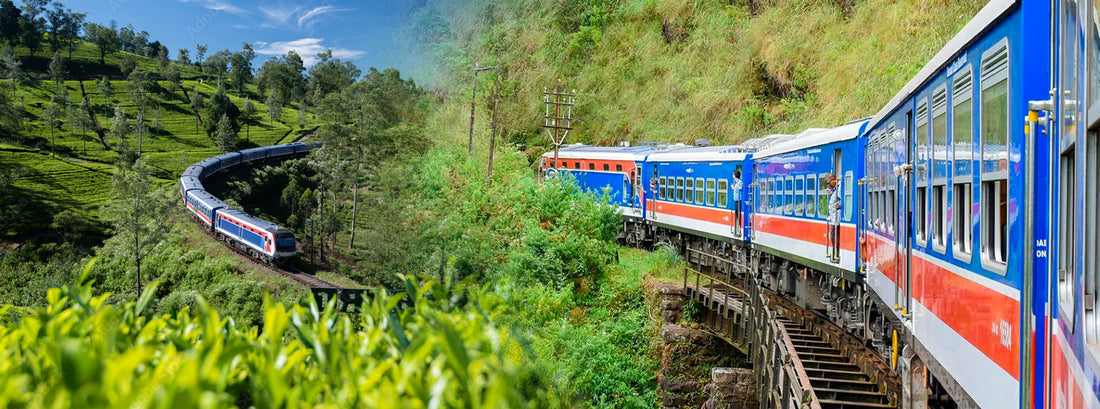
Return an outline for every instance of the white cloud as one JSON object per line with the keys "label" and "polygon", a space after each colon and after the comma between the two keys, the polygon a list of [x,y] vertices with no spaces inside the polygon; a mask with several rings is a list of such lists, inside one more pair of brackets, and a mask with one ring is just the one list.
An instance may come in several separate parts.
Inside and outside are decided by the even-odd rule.
{"label": "white cloud", "polygon": [[245,15],[250,14],[249,12],[233,5],[225,1],[219,0],[180,0],[181,2],[188,3],[201,3],[202,6],[207,9],[217,11],[222,11],[238,15]]}
{"label": "white cloud", "polygon": [[311,29],[313,25],[317,22],[316,19],[324,13],[348,11],[351,9],[340,9],[333,6],[320,6],[312,9],[300,15],[297,20],[298,29]]}
{"label": "white cloud", "polygon": [[259,6],[259,10],[270,20],[281,25],[287,23],[302,7],[284,8]]}
{"label": "white cloud", "polygon": [[306,67],[310,67],[319,60],[315,55],[331,48],[334,57],[344,59],[354,59],[366,53],[364,51],[352,50],[336,47],[329,47],[322,45],[323,38],[303,38],[298,40],[277,42],[265,42],[257,41],[255,44],[255,53],[262,55],[271,55],[280,56],[285,54],[290,51],[295,51],[302,59]]}

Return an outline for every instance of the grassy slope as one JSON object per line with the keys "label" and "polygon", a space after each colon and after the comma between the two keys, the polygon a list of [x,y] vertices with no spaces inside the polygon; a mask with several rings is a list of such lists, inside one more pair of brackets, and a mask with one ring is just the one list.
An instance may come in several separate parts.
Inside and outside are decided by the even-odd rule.
{"label": "grassy slope", "polygon": [[[460,58],[442,58],[455,74],[448,82],[469,83],[467,64],[498,60],[505,69],[501,121],[506,133],[533,143],[546,143],[541,130],[543,87],[552,87],[559,77],[578,92],[573,141],[608,144],[621,140],[691,141],[706,137],[717,143],[731,143],[766,134],[835,125],[876,112],[924,63],[980,9],[984,1],[921,1],[857,0],[847,14],[835,2],[810,0],[754,1],[767,4],[754,16],[748,7],[719,2],[635,0],[532,0],[502,6],[483,4],[469,12],[443,4],[438,7],[448,21],[451,39],[468,52]],[[603,14],[594,12],[593,4],[603,5]],[[483,80],[481,95],[492,87]],[[665,39],[665,21],[673,35]]]}
{"label": "grassy slope", "polygon": [[[51,132],[43,117],[54,89],[52,81],[29,79],[19,83],[15,101],[25,105],[24,129],[14,135],[2,135],[0,139],[9,149],[0,149],[0,163],[13,167],[30,169],[13,184],[15,189],[31,193],[34,200],[43,204],[30,214],[32,225],[47,226],[56,210],[69,208],[90,219],[99,219],[98,208],[109,194],[112,165],[118,158],[117,140],[108,138],[113,150],[106,150],[93,129],[81,130],[66,123],[52,131],[59,157],[50,156]],[[196,133],[194,111],[178,86],[160,80],[160,87],[170,88],[171,95],[159,96],[162,111],[159,129],[152,129],[154,115],[152,111],[145,111],[145,122],[149,133],[142,139],[142,149],[146,160],[159,171],[156,175],[167,184],[187,166],[220,153],[200,125]],[[79,104],[81,100],[81,80],[99,122],[107,130],[110,126],[110,118],[116,105],[122,106],[133,127],[137,112],[126,90],[127,81],[122,80],[118,65],[122,52],[106,57],[104,66],[100,64],[98,53],[93,45],[84,42],[74,52],[68,67],[70,80],[64,81],[72,103]],[[311,113],[304,124],[299,124],[296,106],[285,107],[274,123],[268,119],[268,111],[255,85],[247,85],[246,92],[257,108],[257,119],[251,123],[247,142],[243,123],[239,140],[242,148],[288,142],[318,125]],[[197,89],[207,102],[215,92],[216,81],[199,82],[200,71],[194,66],[182,66],[182,85],[191,93]],[[43,79],[49,60],[41,51],[35,56],[28,56],[26,48],[16,47],[16,54],[23,62],[24,75]],[[112,77],[113,92],[106,99],[98,93],[96,81],[103,73]],[[154,59],[134,56],[142,69],[159,73],[159,66]],[[245,99],[229,90],[230,99],[241,109]],[[135,149],[139,140],[135,132],[124,142]],[[0,80],[0,90],[12,92],[7,80]],[[0,236],[27,232],[21,231],[0,232]]]}

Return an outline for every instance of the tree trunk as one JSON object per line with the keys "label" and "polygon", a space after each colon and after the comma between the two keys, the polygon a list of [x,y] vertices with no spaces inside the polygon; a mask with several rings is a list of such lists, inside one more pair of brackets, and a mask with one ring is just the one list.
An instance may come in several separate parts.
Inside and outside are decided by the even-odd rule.
{"label": "tree trunk", "polygon": [[350,239],[348,245],[348,252],[352,250],[356,232],[357,210],[357,198],[359,178],[360,155],[357,151],[357,158],[354,177],[353,200],[353,211],[351,223],[351,230]]}

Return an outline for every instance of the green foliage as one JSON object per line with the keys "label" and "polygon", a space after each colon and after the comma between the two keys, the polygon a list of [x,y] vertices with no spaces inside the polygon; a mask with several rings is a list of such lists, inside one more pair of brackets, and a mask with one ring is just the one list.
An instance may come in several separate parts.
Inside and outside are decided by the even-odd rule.
{"label": "green foliage", "polygon": [[[231,405],[265,407],[373,407],[400,408],[453,407],[471,408],[560,407],[570,404],[553,393],[551,379],[541,376],[522,340],[492,323],[493,309],[477,307],[493,298],[475,289],[459,289],[453,294],[467,301],[458,305],[439,283],[406,280],[407,294],[375,296],[360,315],[341,315],[330,305],[323,309],[304,302],[288,307],[263,298],[263,331],[224,318],[200,296],[191,307],[169,314],[156,314],[148,308],[155,286],[137,300],[118,305],[107,303],[108,296],[93,296],[90,285],[69,286],[49,291],[49,306],[18,312],[7,306],[0,310],[0,355],[19,358],[0,363],[0,376],[7,380],[0,392],[0,407],[225,407]],[[393,309],[404,298],[412,304],[408,309]]]}
{"label": "green foliage", "polygon": [[886,0],[840,1],[807,0],[711,2],[632,0],[535,0],[500,4],[482,1],[456,7],[442,1],[431,1],[410,25],[410,32],[429,59],[420,65],[438,71],[415,76],[425,87],[468,96],[473,62],[499,61],[506,79],[501,83],[500,129],[504,135],[522,135],[525,140],[549,146],[537,119],[543,116],[543,91],[561,79],[567,88],[579,90],[571,141],[604,144],[625,141],[690,142],[702,136],[717,144],[736,143],[759,135],[838,125],[855,118],[872,115],[894,95],[952,35],[984,5],[984,1],[901,2]]}

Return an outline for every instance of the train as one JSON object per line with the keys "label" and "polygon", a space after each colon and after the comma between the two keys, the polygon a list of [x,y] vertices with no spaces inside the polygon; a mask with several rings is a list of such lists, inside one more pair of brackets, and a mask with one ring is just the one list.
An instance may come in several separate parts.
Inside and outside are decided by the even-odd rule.
{"label": "train", "polygon": [[729,263],[719,267],[754,276],[754,282],[828,319],[864,341],[888,361],[897,357],[895,372],[903,380],[903,407],[1013,408],[1100,408],[1100,187],[1100,49],[1100,2],[1071,0],[991,0],[876,114],[838,126],[754,138],[734,146],[656,145],[606,147],[571,144],[541,156],[538,167],[549,177],[568,174],[582,188],[608,193],[623,215],[622,242],[638,246],[668,245],[701,250]]}
{"label": "train", "polygon": [[185,209],[192,218],[217,238],[254,258],[273,265],[282,265],[296,256],[297,248],[294,234],[288,229],[233,208],[205,190],[202,182],[212,176],[236,166],[245,166],[267,161],[283,160],[293,156],[307,154],[321,146],[320,142],[296,142],[226,153],[203,160],[187,168],[180,176],[179,191]]}

